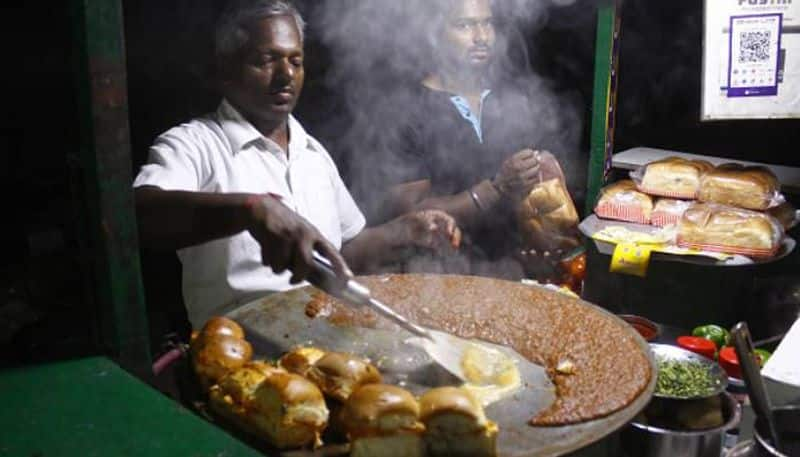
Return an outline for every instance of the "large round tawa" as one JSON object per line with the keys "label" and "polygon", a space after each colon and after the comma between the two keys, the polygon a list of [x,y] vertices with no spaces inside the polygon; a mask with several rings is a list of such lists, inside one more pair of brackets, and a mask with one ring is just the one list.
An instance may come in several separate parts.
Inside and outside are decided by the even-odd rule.
{"label": "large round tawa", "polygon": [[[531,407],[511,396],[490,406],[486,414],[500,426],[498,450],[501,457],[562,455],[587,446],[625,425],[650,401],[655,385],[656,365],[647,343],[624,321],[594,305],[541,288],[487,278],[440,275],[387,275],[357,278],[372,290],[374,296],[421,324],[469,338],[477,338],[510,346],[533,361],[545,365],[559,391],[559,398],[550,410],[538,416],[540,425],[530,426]],[[364,310],[354,311],[311,287],[303,287],[252,302],[228,314],[244,326],[255,353],[262,357],[275,358],[298,345],[315,345],[325,349],[351,352],[372,359],[389,382],[400,384],[417,393],[431,387],[454,382],[417,347],[403,343],[410,335]],[[573,362],[574,374],[560,374],[553,369],[562,361]],[[627,348],[623,354],[617,348],[621,346]]]}

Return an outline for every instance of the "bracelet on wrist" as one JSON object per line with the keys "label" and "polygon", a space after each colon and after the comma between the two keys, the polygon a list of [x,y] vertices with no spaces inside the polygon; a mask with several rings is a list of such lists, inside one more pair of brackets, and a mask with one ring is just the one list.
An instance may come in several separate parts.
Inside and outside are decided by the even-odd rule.
{"label": "bracelet on wrist", "polygon": [[468,191],[470,196],[478,210],[482,211],[486,210],[485,209],[478,195],[472,187]]}

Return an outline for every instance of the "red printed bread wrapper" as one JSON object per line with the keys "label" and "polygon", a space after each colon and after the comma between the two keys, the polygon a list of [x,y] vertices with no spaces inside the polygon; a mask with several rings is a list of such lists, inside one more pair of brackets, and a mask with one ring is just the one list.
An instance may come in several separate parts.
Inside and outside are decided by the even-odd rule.
{"label": "red printed bread wrapper", "polygon": [[655,226],[662,227],[669,225],[674,225],[678,223],[683,213],[695,202],[691,201],[672,199],[658,199],[655,204],[650,223]]}
{"label": "red printed bread wrapper", "polygon": [[638,191],[635,184],[630,180],[623,180],[610,185],[602,189],[598,203],[595,208],[595,212],[598,217],[604,218],[644,224],[649,224],[653,207],[652,198],[645,194]]}
{"label": "red printed bread wrapper", "polygon": [[700,244],[684,241],[680,235],[677,236],[677,245],[683,248],[692,249],[729,254],[738,254],[753,258],[767,259],[775,256],[780,248],[780,244],[769,250],[750,249],[739,247],[708,244]]}
{"label": "red printed bread wrapper", "polygon": [[676,243],[680,247],[742,255],[758,258],[770,258],[778,252],[784,233],[783,227],[775,218],[763,213],[723,205],[696,203],[685,211],[679,222]]}
{"label": "red printed bread wrapper", "polygon": [[629,222],[645,224],[649,224],[650,220],[639,205],[631,204],[600,203],[595,209],[597,216],[604,219],[611,219]]}

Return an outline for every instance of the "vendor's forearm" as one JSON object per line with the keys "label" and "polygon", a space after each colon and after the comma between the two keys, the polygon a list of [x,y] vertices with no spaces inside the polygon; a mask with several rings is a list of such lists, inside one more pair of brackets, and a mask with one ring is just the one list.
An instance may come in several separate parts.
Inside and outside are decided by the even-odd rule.
{"label": "vendor's forearm", "polygon": [[229,236],[239,233],[247,229],[249,218],[248,194],[219,194],[177,191],[168,191],[149,186],[135,189],[135,197],[140,240],[142,247],[163,250],[175,250]]}
{"label": "vendor's forearm", "polygon": [[[453,216],[461,227],[470,227],[483,220],[487,213],[494,211],[501,202],[502,196],[487,179],[459,193],[446,196],[430,196],[419,192],[416,201],[406,201],[402,208],[403,212],[432,209],[441,210]],[[404,189],[399,187],[394,190],[396,200],[400,199]]]}
{"label": "vendor's forearm", "polygon": [[364,229],[355,237],[342,246],[341,252],[351,269],[357,273],[363,273],[382,263],[394,260],[397,248],[409,245],[408,236],[401,228],[396,219],[385,224],[378,226]]}

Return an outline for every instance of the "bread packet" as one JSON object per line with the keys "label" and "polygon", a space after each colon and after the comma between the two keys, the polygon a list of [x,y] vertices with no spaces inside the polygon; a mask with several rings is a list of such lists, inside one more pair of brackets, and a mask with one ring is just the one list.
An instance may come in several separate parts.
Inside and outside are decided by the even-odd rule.
{"label": "bread packet", "polygon": [[707,172],[713,169],[713,165],[708,162],[700,160],[691,160],[673,156],[657,161],[648,164],[631,173],[631,177],[637,185],[640,191],[650,195],[680,199],[695,199],[699,190],[701,177]]}
{"label": "bread packet", "polygon": [[679,221],[676,241],[679,247],[734,254],[739,254],[755,258],[771,258],[777,253],[784,235],[784,228],[775,218],[763,213],[717,204],[696,203],[686,210]]}
{"label": "bread packet", "polygon": [[653,208],[653,199],[648,195],[638,190],[636,184],[631,180],[622,180],[605,187],[601,191],[599,200],[595,208],[595,212],[598,217],[606,219],[611,219],[644,224],[649,224],[651,219]]}
{"label": "bread packet", "polygon": [[745,166],[733,163],[721,165],[705,174],[701,180],[698,199],[703,202],[715,203],[748,209],[761,211],[778,206],[785,201],[784,197],[779,193],[780,185],[776,176],[767,167],[751,166]]}
{"label": "bread packet", "polygon": [[539,153],[540,168],[539,183],[533,188],[526,198],[521,201],[517,208],[517,218],[524,243],[526,248],[538,251],[569,251],[580,245],[577,227],[579,220],[578,214],[572,199],[567,189],[563,172],[554,156],[549,153]]}
{"label": "bread packet", "polygon": [[651,225],[662,227],[669,225],[676,225],[685,211],[694,203],[693,201],[664,198],[660,198],[656,200],[651,217]]}
{"label": "bread packet", "polygon": [[767,209],[766,213],[778,220],[784,228],[787,231],[795,227],[800,221],[800,213],[790,202],[784,202],[778,206]]}

